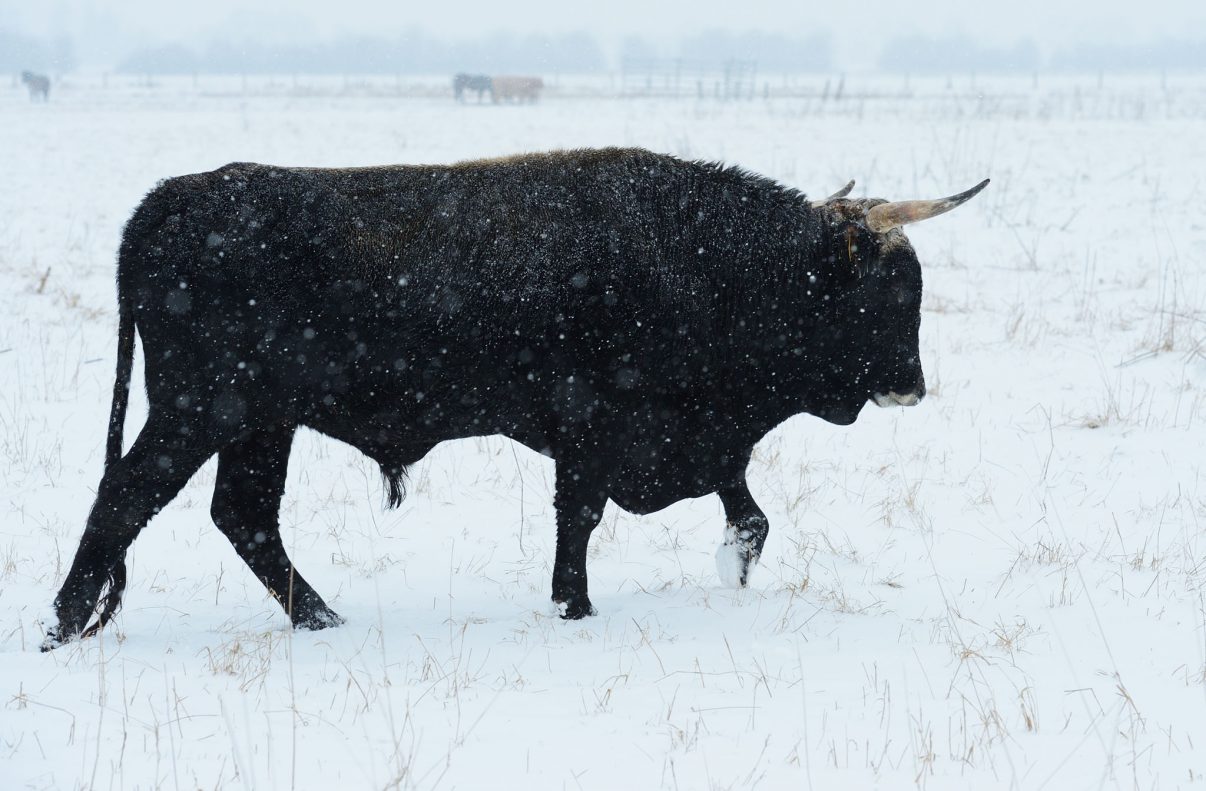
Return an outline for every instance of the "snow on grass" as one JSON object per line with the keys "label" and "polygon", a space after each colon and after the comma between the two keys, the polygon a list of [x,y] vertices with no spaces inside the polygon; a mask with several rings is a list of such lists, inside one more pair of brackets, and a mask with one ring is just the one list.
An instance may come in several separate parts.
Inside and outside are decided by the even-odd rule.
{"label": "snow on grass", "polygon": [[[249,787],[827,788],[840,787],[1010,788],[1197,787],[1206,771],[1206,455],[1206,224],[1202,219],[1202,84],[981,83],[970,93],[914,80],[909,97],[853,98],[841,104],[805,97],[743,103],[622,101],[554,91],[537,107],[456,106],[439,98],[196,87],[188,80],[132,85],[68,84],[48,106],[29,106],[18,89],[0,90],[3,181],[0,203],[0,786],[40,788]],[[992,187],[956,213],[909,230],[926,272],[922,344],[930,395],[915,409],[868,410],[848,429],[799,416],[760,443],[748,475],[773,529],[747,591],[724,588],[712,560],[725,526],[718,499],[703,497],[639,519],[610,506],[589,550],[595,619],[562,623],[548,601],[554,539],[551,462],[500,437],[443,444],[413,470],[408,500],[387,512],[375,468],[351,450],[306,431],[295,445],[281,522],[298,567],[349,624],[335,630],[296,633],[208,520],[214,468],[207,465],[134,544],[126,609],[102,638],[40,655],[37,625],[70,563],[99,476],[115,349],[114,256],[122,221],[158,178],[244,160],[313,165],[439,162],[527,150],[619,144],[738,163],[822,196],[855,177],[856,193],[895,198],[944,196],[992,176]]]}

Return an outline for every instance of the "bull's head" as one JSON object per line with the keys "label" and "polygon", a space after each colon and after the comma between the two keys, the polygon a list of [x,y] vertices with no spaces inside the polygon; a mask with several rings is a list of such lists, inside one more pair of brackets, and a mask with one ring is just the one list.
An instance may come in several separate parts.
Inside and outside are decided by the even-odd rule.
{"label": "bull's head", "polygon": [[971,189],[945,199],[890,202],[880,199],[847,199],[854,182],[828,198],[811,204],[823,217],[828,255],[840,272],[849,278],[843,309],[848,331],[842,347],[858,349],[843,377],[856,382],[868,398],[881,407],[914,405],[924,397],[926,390],[919,352],[919,336],[922,283],[920,263],[901,226],[944,214],[973,197],[989,183],[987,179]]}

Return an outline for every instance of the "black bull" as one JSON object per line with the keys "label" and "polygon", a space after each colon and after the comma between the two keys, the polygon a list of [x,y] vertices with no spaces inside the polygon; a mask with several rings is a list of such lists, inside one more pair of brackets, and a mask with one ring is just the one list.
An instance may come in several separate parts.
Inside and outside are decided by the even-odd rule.
{"label": "black bull", "polygon": [[[882,405],[915,403],[925,392],[918,350],[921,266],[898,225],[949,209],[843,198],[810,205],[800,193],[737,169],[637,151],[612,149],[533,155],[447,166],[311,169],[242,164],[164,181],[144,199],[125,228],[118,264],[119,354],[105,470],[73,564],[57,596],[45,648],[96,630],[117,608],[125,581],[124,554],[140,530],[214,453],[219,460],[211,514],[217,526],[299,627],[317,628],[342,622],[292,565],[280,538],[278,515],[293,434],[302,425],[354,446],[381,465],[392,505],[401,499],[405,471],[442,440],[501,433],[555,459],[556,552],[551,595],[568,619],[591,614],[586,575],[587,544],[608,499],[640,515],[691,497],[719,493],[728,521],[718,561],[729,582],[743,586],[767,536],[768,524],[745,484],[745,470],[757,440],[798,412],[849,425],[870,398]],[[121,452],[135,331],[143,341],[149,416],[130,450]]]}

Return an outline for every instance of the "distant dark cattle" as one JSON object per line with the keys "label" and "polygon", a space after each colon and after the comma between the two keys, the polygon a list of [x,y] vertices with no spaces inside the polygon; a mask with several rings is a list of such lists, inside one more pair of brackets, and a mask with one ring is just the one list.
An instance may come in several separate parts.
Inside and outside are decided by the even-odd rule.
{"label": "distant dark cattle", "polygon": [[512,101],[519,102],[536,102],[543,87],[543,80],[538,77],[516,76],[496,76],[492,78],[493,94],[493,101],[498,102]]}
{"label": "distant dark cattle", "polygon": [[28,71],[23,71],[21,75],[21,81],[27,87],[31,101],[36,101],[39,97],[43,102],[48,101],[51,82],[49,78],[45,75],[35,73]]}
{"label": "distant dark cattle", "polygon": [[454,98],[458,101],[464,101],[464,95],[466,91],[472,91],[477,93],[478,102],[481,102],[485,93],[492,93],[492,80],[488,75],[459,73],[454,76],[453,81]]}
{"label": "distant dark cattle", "polygon": [[[723,579],[743,586],[764,545],[769,525],[744,482],[754,443],[788,417],[807,412],[839,425],[851,424],[869,399],[880,406],[915,405],[926,393],[918,347],[922,278],[917,256],[899,226],[958,207],[988,183],[946,200],[893,202],[837,196],[811,205],[800,193],[736,168],[682,160],[631,148],[527,155],[455,165],[317,169],[241,164],[164,181],[145,198],[125,227],[118,260],[118,362],[104,473],[73,563],[59,592],[44,647],[51,648],[105,624],[121,601],[127,548],[150,518],[170,502],[207,459],[219,456],[211,518],[298,627],[319,628],[342,622],[291,564],[279,531],[278,514],[294,432],[303,425],[354,446],[380,465],[392,505],[401,501],[405,471],[443,440],[501,433],[555,459],[556,548],[551,594],[566,619],[593,614],[587,586],[587,544],[608,500],[641,515],[682,500],[718,492],[727,517],[718,563]],[[123,454],[122,436],[136,331],[143,343],[149,415],[132,447]]]}

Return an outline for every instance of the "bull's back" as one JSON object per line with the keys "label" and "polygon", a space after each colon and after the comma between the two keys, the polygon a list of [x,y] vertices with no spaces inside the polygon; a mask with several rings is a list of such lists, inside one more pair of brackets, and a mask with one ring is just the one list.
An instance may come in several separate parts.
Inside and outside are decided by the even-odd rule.
{"label": "bull's back", "polygon": [[463,393],[468,379],[516,380],[522,392],[507,408],[522,409],[524,397],[555,399],[564,377],[587,375],[604,403],[649,384],[689,374],[699,359],[700,338],[715,337],[717,274],[723,266],[723,235],[703,240],[701,227],[715,234],[725,230],[696,216],[709,188],[727,193],[742,186],[730,177],[713,184],[697,165],[644,152],[619,150],[537,155],[451,166],[342,169],[279,168],[238,162],[215,171],[167,180],[146,197],[127,226],[120,265],[121,288],[134,297],[144,342],[186,346],[214,376],[226,376],[238,362],[257,360],[264,378],[350,394],[361,377],[388,384],[398,399],[433,396],[433,387]]}
{"label": "bull's back", "polygon": [[553,299],[559,306],[571,305],[591,280],[634,289],[648,301],[692,297],[688,288],[715,265],[702,254],[725,258],[711,238],[702,250],[695,237],[712,225],[695,207],[708,201],[708,190],[729,193],[732,183],[711,184],[698,165],[642,151],[617,149],[527,155],[446,166],[393,166],[343,169],[285,168],[237,162],[214,171],[168,179],[144,199],[127,226],[123,250],[181,273],[187,270],[216,278],[321,287],[340,281],[360,280],[383,287],[392,283],[415,287],[412,292],[447,284],[505,303],[523,299],[538,307]]}

